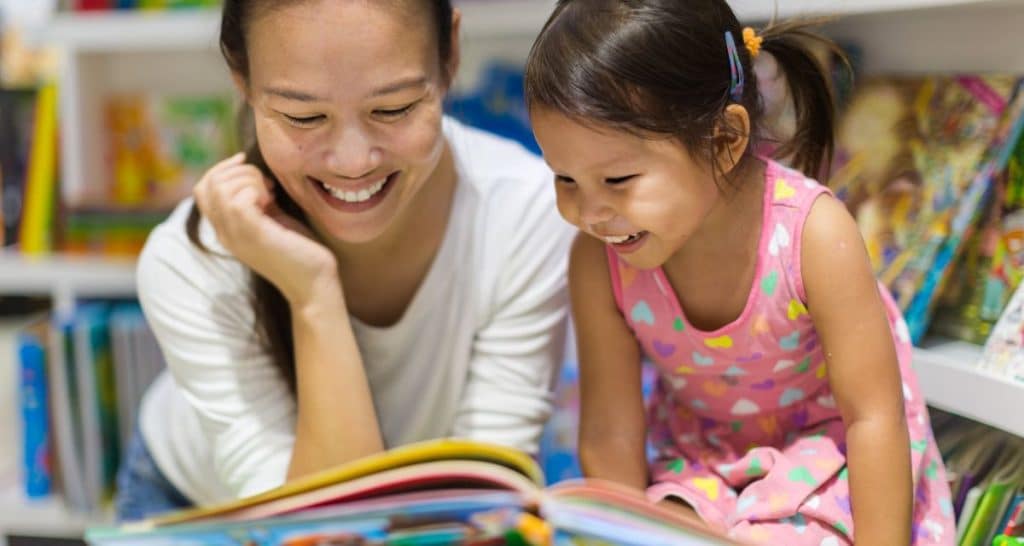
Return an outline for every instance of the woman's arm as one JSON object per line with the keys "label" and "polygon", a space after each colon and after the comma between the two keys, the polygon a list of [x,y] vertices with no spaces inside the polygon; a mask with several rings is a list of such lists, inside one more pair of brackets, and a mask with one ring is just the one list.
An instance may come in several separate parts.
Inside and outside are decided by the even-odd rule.
{"label": "woman's arm", "polygon": [[646,423],[642,394],[640,349],[615,303],[604,245],[590,236],[579,234],[573,246],[570,261],[570,293],[580,366],[581,415],[579,439],[579,451],[582,468],[585,476],[611,480],[642,490],[648,486],[646,451]]}
{"label": "woman's arm", "polygon": [[868,545],[907,545],[911,541],[912,482],[909,436],[905,415],[900,372],[890,326],[857,225],[840,202],[824,195],[813,206],[802,235],[802,269],[809,311],[820,337],[826,359],[829,381],[847,431],[847,452],[856,543]]}
{"label": "woman's arm", "polygon": [[[197,205],[213,229],[217,240],[231,255],[275,285],[289,303],[294,347],[297,411],[294,442],[287,473],[287,478],[294,478],[382,450],[382,443],[371,394],[366,379],[362,361],[350,324],[334,255],[300,222],[282,212],[274,200],[273,183],[257,167],[245,163],[240,154],[214,165],[193,189]],[[270,400],[256,398],[246,402],[256,405],[274,403]]]}
{"label": "woman's arm", "polygon": [[289,480],[384,450],[383,442],[362,359],[351,326],[339,283],[337,293],[323,292],[319,300],[300,306],[291,306],[295,353],[297,402],[296,437],[288,472]]}
{"label": "woman's arm", "polygon": [[[294,440],[295,403],[287,385],[253,331],[254,317],[246,268],[231,258],[200,251],[186,238],[183,225],[171,223],[159,227],[151,234],[138,262],[137,279],[138,296],[148,323],[157,338],[169,372],[196,415],[204,444],[200,451],[208,451],[212,459],[212,471],[226,490],[234,497],[245,497],[279,486],[285,481]],[[223,252],[205,223],[200,234],[215,253]],[[175,446],[175,452],[189,453],[192,446]],[[208,464],[203,460],[194,460],[193,465]],[[195,475],[208,475],[197,469]]]}

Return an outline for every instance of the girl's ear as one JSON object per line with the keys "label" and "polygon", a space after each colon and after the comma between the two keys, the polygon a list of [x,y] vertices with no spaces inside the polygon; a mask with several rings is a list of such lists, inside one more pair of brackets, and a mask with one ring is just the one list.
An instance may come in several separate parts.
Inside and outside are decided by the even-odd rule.
{"label": "girl's ear", "polygon": [[715,154],[714,161],[722,173],[727,175],[739,164],[745,153],[750,142],[750,116],[746,108],[738,104],[730,104],[726,108],[714,131],[714,146]]}

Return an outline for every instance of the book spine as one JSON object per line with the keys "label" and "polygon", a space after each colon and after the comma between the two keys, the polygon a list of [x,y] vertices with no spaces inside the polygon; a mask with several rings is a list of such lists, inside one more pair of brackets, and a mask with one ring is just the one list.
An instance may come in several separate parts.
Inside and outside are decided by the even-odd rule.
{"label": "book spine", "polygon": [[53,210],[56,196],[57,96],[56,84],[47,84],[40,89],[36,108],[33,139],[28,167],[22,223],[20,230],[20,249],[27,254],[41,254],[50,250],[52,245],[52,228]]}
{"label": "book spine", "polygon": [[42,340],[37,336],[28,332],[22,332],[18,337],[18,349],[20,364],[20,398],[23,427],[23,456],[24,488],[26,496],[31,499],[42,498],[50,496],[52,479],[49,424],[45,350]]}

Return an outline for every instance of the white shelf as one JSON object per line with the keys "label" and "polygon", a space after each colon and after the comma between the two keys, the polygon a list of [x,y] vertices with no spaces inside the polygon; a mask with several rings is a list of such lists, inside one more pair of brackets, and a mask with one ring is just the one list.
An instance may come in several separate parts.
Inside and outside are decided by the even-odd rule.
{"label": "white shelf", "polygon": [[38,257],[30,257],[8,251],[0,251],[0,295],[48,295],[54,298],[54,306],[59,309],[69,309],[77,297],[122,297],[135,295],[135,261],[130,259],[95,257],[50,255]]}
{"label": "white shelf", "polygon": [[[220,12],[216,10],[180,10],[176,11],[122,11],[71,13],[59,13],[47,25],[32,30],[30,37],[34,42],[55,44],[80,52],[112,52],[170,50],[217,50]],[[539,31],[554,5],[554,0],[478,0],[456,2],[456,6],[463,12],[462,35],[471,38],[534,36]]]}
{"label": "white shelf", "polygon": [[113,520],[112,515],[109,511],[93,516],[70,513],[56,496],[42,500],[27,500],[19,489],[15,487],[0,491],[0,545],[3,541],[2,536],[6,534],[19,534],[59,538],[80,538],[88,527],[111,524]]}
{"label": "white shelf", "polygon": [[[176,11],[123,11],[59,14],[47,25],[34,30],[32,36],[36,41],[54,43],[84,52],[164,50],[216,50],[220,16],[218,10],[180,10]],[[856,15],[979,5],[1008,5],[1011,0],[729,0],[740,19],[744,21],[764,21],[775,15],[781,18],[812,15]],[[541,28],[554,6],[554,0],[462,0],[455,3],[463,13],[463,34],[468,38],[534,36]]]}
{"label": "white shelf", "polygon": [[975,366],[981,355],[982,349],[977,345],[961,341],[941,340],[926,340],[924,347],[915,349],[914,364],[924,396],[930,405],[1004,430],[1024,438],[1024,412],[1019,411],[1024,400],[1024,386],[1008,379],[977,370]]}
{"label": "white shelf", "polygon": [[470,39],[480,38],[525,37],[533,38],[537,35],[555,6],[554,0],[458,0],[453,4],[462,11],[463,18],[462,22],[463,36]]}
{"label": "white shelf", "polygon": [[54,44],[82,52],[168,50],[216,50],[220,18],[219,12],[210,10],[182,10],[178,11],[119,11],[58,14],[47,26],[33,30],[32,37],[35,41]]}
{"label": "white shelf", "polygon": [[854,15],[881,14],[893,12],[922,10],[926,9],[955,7],[959,8],[988,5],[1009,5],[1015,0],[728,0],[741,21],[765,21],[775,16],[781,19],[804,16],[833,15],[843,16]]}

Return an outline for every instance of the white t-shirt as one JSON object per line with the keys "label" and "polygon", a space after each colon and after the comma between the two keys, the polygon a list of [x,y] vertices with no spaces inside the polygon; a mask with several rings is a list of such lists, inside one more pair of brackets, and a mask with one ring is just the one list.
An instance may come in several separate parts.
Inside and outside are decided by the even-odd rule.
{"label": "white t-shirt", "polygon": [[[352,320],[387,447],[438,437],[455,436],[507,444],[535,453],[541,430],[551,411],[550,389],[563,354],[567,311],[566,268],[568,250],[574,230],[557,216],[551,173],[542,161],[517,144],[445,118],[443,130],[453,152],[458,177],[450,219],[440,249],[428,273],[401,320],[391,327],[377,328]],[[203,253],[187,239],[185,223],[192,204],[189,199],[153,231],[140,258],[138,273],[139,299],[170,368],[151,387],[142,404],[140,422],[143,436],[158,466],[183,494],[202,505],[259,493],[284,483],[293,448],[296,407],[292,396],[255,333],[248,268],[226,254],[207,221],[201,224],[200,237],[214,253]]]}

